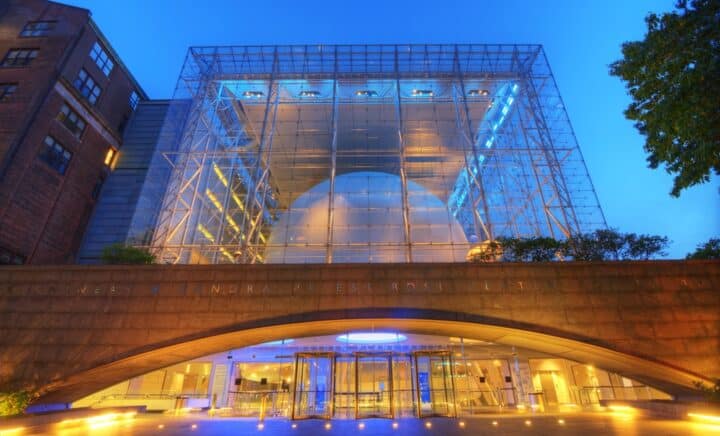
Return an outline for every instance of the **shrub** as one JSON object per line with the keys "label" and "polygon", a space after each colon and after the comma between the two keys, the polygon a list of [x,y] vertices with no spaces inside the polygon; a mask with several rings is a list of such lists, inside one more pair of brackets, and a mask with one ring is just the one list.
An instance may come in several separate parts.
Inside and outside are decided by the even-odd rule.
{"label": "shrub", "polygon": [[9,416],[21,414],[29,404],[32,398],[32,394],[27,391],[19,391],[17,392],[8,392],[4,393],[0,392],[0,416]]}
{"label": "shrub", "polygon": [[118,243],[107,246],[104,248],[101,256],[103,263],[108,264],[151,264],[155,263],[155,256],[146,250]]}

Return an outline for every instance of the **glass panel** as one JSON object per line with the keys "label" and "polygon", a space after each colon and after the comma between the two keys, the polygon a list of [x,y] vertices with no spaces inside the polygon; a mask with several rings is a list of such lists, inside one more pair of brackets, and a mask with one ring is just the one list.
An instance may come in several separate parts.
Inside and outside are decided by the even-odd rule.
{"label": "glass panel", "polygon": [[450,354],[446,352],[419,352],[415,354],[416,370],[416,387],[419,406],[418,411],[419,417],[438,416],[456,416],[453,391],[452,365]]}
{"label": "glass panel", "polygon": [[388,418],[393,417],[391,406],[392,402],[391,354],[357,354],[357,418],[379,417]]}
{"label": "glass panel", "polygon": [[331,417],[332,374],[333,358],[331,353],[324,354],[298,354],[296,361],[296,370],[293,415],[293,419],[305,419],[312,418],[327,419]]}
{"label": "glass panel", "polygon": [[289,389],[292,378],[292,363],[279,358],[280,362],[267,360],[263,362],[241,363],[237,364],[234,374],[235,380],[235,389],[230,392],[229,403],[233,409],[234,414],[241,416],[289,416],[290,398]]}
{"label": "glass panel", "polygon": [[354,356],[344,356],[336,358],[335,369],[334,415],[335,418],[341,418],[350,419],[355,417],[356,413],[355,409],[356,405],[356,362]]}
{"label": "glass panel", "polygon": [[415,416],[415,399],[413,387],[413,375],[412,360],[410,354],[395,354],[392,359],[393,391],[393,410],[395,417],[411,417]]}

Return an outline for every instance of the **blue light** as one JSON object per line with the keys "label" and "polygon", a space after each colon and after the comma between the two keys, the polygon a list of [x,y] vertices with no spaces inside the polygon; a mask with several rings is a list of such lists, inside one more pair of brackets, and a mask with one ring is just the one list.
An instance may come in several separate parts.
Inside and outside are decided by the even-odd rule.
{"label": "blue light", "polygon": [[355,332],[357,333],[352,333],[340,335],[335,339],[340,342],[359,344],[395,343],[404,341],[408,338],[402,334],[387,332]]}
{"label": "blue light", "polygon": [[512,88],[512,90],[515,94],[517,92],[518,88],[518,84],[514,84]]}
{"label": "blue light", "polygon": [[514,102],[514,98],[511,96],[510,95],[507,99],[507,104],[508,106],[512,104]]}
{"label": "blue light", "polygon": [[269,346],[282,345],[289,344],[295,341],[293,340],[295,339],[282,339],[284,340],[280,340],[268,342],[260,344],[262,346]]}
{"label": "blue light", "polygon": [[507,115],[507,114],[509,110],[509,106],[504,106],[501,112],[502,112],[503,115]]}

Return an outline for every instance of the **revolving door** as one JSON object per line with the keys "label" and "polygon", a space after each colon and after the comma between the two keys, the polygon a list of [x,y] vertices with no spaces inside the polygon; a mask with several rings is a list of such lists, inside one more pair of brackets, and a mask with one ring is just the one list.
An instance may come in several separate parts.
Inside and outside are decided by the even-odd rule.
{"label": "revolving door", "polygon": [[423,352],[408,354],[381,352],[377,353],[359,352],[351,354],[317,353],[300,353],[296,355],[295,380],[293,395],[292,419],[319,419],[342,418],[349,419],[444,416],[451,417],[456,416],[452,360],[449,352]]}

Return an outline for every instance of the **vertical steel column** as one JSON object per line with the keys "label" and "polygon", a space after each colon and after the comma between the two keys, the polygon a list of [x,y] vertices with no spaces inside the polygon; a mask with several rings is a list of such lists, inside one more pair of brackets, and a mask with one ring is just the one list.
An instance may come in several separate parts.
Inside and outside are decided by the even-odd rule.
{"label": "vertical steel column", "polygon": [[333,95],[331,121],[331,151],[330,174],[330,183],[328,205],[328,221],[327,234],[326,263],[333,263],[333,238],[334,234],[333,230],[334,224],[334,202],[337,154],[337,135],[338,113],[338,82],[337,78],[338,62],[337,45],[334,51]]}
{"label": "vertical steel column", "polygon": [[[200,151],[201,155],[198,162],[194,144],[191,144],[191,148],[187,151],[189,160],[195,161],[197,166],[197,174],[192,193],[192,198],[187,211],[187,218],[185,218],[185,228],[183,229],[177,256],[173,263],[176,263],[182,259],[184,247],[183,246],[189,243],[195,245],[195,237],[196,223],[201,211],[197,211],[196,205],[201,186],[206,184],[208,171],[207,164],[211,141],[211,132],[210,123],[207,122],[207,115],[203,116],[201,112],[196,129],[192,136],[193,142],[198,129],[202,123],[206,123],[205,127],[206,129],[204,136],[204,148]],[[211,83],[207,83],[201,102],[207,100],[212,87]],[[183,193],[182,187],[177,197],[181,197]],[[204,104],[201,103],[200,107],[204,112]],[[176,209],[172,211],[173,217],[176,213]],[[190,185],[188,181],[184,186]],[[167,244],[170,238],[164,242]],[[217,110],[215,105],[213,110]],[[195,220],[192,219],[195,214]],[[186,240],[191,237],[190,241]],[[185,173],[183,170],[183,178]]]}
{"label": "vertical steel column", "polygon": [[[561,212],[563,216],[565,228],[560,227],[564,232],[567,237],[579,231],[580,227],[575,214],[567,187],[565,177],[561,169],[550,131],[540,99],[540,98],[534,83],[532,73],[529,73],[525,79],[528,101],[537,126],[537,131],[540,137],[541,143],[541,148],[545,155],[552,179],[553,188],[560,204]],[[568,209],[572,217],[572,222],[571,220],[566,209]],[[543,54],[542,48],[538,48],[539,52]]]}
{"label": "vertical steel column", "polygon": [[[527,130],[522,113],[520,113],[518,117],[522,134],[526,144],[528,157],[529,157],[530,163],[537,186],[537,189],[544,209],[548,208],[548,205],[543,188],[543,184],[538,173],[537,165],[533,156],[533,151],[530,145],[530,141],[528,137]],[[543,216],[545,216],[546,224],[550,232],[550,237],[555,238],[555,231],[549,216],[547,210],[544,210]],[[520,106],[520,101],[517,105]],[[518,98],[519,101],[522,99]]]}
{"label": "vertical steel column", "polygon": [[392,353],[388,353],[388,370],[389,392],[389,397],[390,415],[391,419],[395,419],[394,395],[394,379],[393,364]]}
{"label": "vertical steel column", "polygon": [[298,372],[300,361],[300,354],[295,354],[295,363],[293,385],[293,392],[291,408],[291,420],[296,420],[296,399],[298,391],[297,387],[300,383],[298,376]]}
{"label": "vertical steel column", "polygon": [[[274,121],[276,117],[277,107],[279,103],[279,91],[275,82],[275,76],[277,72],[279,63],[277,47],[275,47],[273,54],[273,64],[268,86],[268,92],[260,135],[258,143],[257,158],[255,167],[251,176],[254,178],[252,187],[248,186],[245,201],[245,209],[246,213],[243,216],[241,230],[245,232],[245,238],[241,240],[242,263],[247,262],[251,232],[255,224],[253,216],[254,208],[259,185],[262,181],[260,172],[262,163],[262,157],[266,144],[268,134],[266,134],[269,115],[271,108],[271,100],[273,105],[273,120],[271,134],[274,129]],[[254,254],[251,259],[251,263],[255,260]],[[259,213],[261,217],[263,212],[261,209]]]}
{"label": "vertical steel column", "polygon": [[[485,233],[485,239],[493,240],[493,234],[490,219],[489,211],[482,181],[480,178],[480,162],[477,155],[474,130],[472,127],[472,121],[469,114],[469,108],[467,103],[464,79],[459,61],[459,52],[456,44],[454,52],[454,66],[460,86],[460,90],[461,94],[460,98],[462,102],[465,116],[465,123],[467,127],[467,135],[475,162],[475,164],[478,168],[478,177],[472,174],[467,158],[467,153],[463,152],[465,163],[465,169],[469,178],[468,181],[468,193],[473,214],[476,233],[479,237],[480,226]],[[470,180],[472,180],[474,185],[477,186],[480,193],[487,223],[479,216],[476,205],[477,201],[474,196]]]}
{"label": "vertical steel column", "polygon": [[403,135],[402,111],[400,94],[401,90],[400,85],[400,75],[398,53],[398,47],[395,45],[394,52],[395,78],[396,86],[395,92],[396,102],[396,120],[398,138],[400,165],[399,171],[401,182],[402,211],[405,240],[407,244],[405,255],[406,262],[412,262],[412,246],[410,230],[407,188],[407,182],[405,170],[405,149]]}

